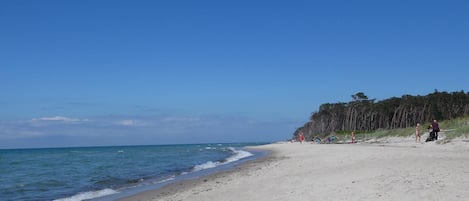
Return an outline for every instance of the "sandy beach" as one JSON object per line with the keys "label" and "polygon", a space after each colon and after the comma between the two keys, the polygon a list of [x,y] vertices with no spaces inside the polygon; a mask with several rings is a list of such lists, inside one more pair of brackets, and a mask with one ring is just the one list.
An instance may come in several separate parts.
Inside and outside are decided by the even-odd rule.
{"label": "sandy beach", "polygon": [[278,143],[255,147],[254,149],[270,150],[271,154],[264,158],[244,164],[229,171],[194,180],[179,182],[157,190],[144,192],[121,200],[186,201],[206,201],[210,200],[225,201],[277,201],[293,200],[297,201],[326,200],[387,200],[417,200],[436,201],[469,200],[469,143],[465,140],[460,139],[446,144],[432,143],[415,143],[414,138],[402,138],[383,139],[370,143],[344,144]]}

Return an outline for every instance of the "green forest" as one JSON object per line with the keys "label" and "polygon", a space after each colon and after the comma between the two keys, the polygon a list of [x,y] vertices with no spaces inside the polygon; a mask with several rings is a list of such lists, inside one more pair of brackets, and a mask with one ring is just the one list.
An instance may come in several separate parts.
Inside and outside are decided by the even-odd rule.
{"label": "green forest", "polygon": [[341,133],[354,131],[367,132],[384,129],[391,129],[413,127],[418,123],[424,125],[428,124],[434,119],[439,121],[452,119],[469,115],[469,94],[463,91],[457,92],[440,92],[436,90],[434,92],[424,96],[403,95],[402,97],[394,97],[378,101],[374,99],[369,99],[362,91],[351,96],[352,100],[347,103],[327,103],[320,106],[318,111],[312,113],[308,122],[296,130],[293,135],[295,140],[300,131],[305,135],[306,140],[310,140],[316,137],[323,137],[335,133]]}

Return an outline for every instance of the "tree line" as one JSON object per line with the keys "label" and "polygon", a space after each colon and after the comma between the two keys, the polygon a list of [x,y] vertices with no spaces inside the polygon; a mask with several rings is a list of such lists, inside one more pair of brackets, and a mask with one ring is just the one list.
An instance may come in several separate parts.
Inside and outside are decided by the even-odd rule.
{"label": "tree line", "polygon": [[345,103],[329,103],[323,104],[319,107],[319,111],[313,112],[309,121],[296,130],[293,137],[296,138],[301,131],[307,140],[309,140],[316,136],[323,137],[335,132],[355,131],[371,131],[381,129],[387,129],[404,128],[414,126],[419,122],[424,125],[434,119],[441,120],[446,120],[469,115],[469,94],[463,91],[450,93],[436,91],[425,96],[420,96],[404,95],[400,98],[394,97],[379,101],[374,99],[370,99],[362,92],[352,95],[352,101]]}

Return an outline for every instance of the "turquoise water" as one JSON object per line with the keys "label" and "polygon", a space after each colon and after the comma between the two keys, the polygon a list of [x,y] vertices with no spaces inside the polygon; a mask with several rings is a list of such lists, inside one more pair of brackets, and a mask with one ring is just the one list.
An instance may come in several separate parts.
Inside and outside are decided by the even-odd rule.
{"label": "turquoise water", "polygon": [[0,200],[79,200],[97,198],[108,195],[114,195],[134,189],[143,188],[176,179],[185,175],[233,163],[250,157],[254,157],[252,153],[242,150],[242,146],[257,145],[259,143],[245,143],[241,144],[209,144],[175,145],[135,146],[68,148],[26,149],[0,150]]}

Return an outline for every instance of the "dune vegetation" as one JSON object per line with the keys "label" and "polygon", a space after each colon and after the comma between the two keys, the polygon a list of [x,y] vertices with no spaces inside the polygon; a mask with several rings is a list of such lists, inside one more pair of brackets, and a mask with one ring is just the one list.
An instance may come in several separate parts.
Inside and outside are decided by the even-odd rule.
{"label": "dune vegetation", "polygon": [[416,123],[420,123],[422,134],[428,133],[427,128],[434,119],[438,120],[447,140],[463,136],[466,137],[469,133],[469,94],[462,91],[449,93],[436,91],[424,96],[420,96],[404,95],[400,98],[394,97],[378,101],[374,99],[369,99],[362,91],[352,96],[352,101],[345,103],[326,103],[321,105],[318,111],[312,113],[309,121],[305,123],[302,127],[297,128],[293,135],[293,139],[297,139],[299,134],[302,133],[307,141],[317,138],[327,138],[327,136],[335,136],[340,140],[345,140],[354,130],[358,139],[368,139],[386,137],[391,136],[402,137],[414,135]]}

